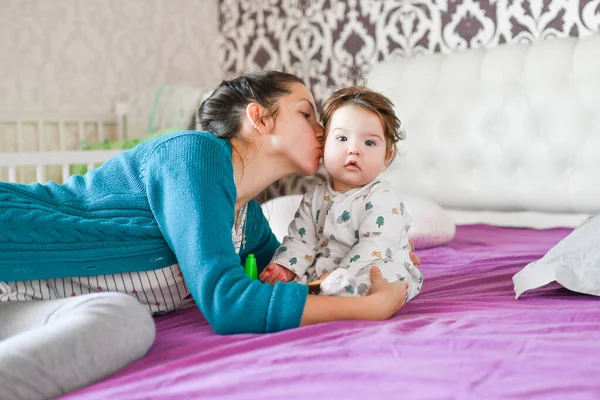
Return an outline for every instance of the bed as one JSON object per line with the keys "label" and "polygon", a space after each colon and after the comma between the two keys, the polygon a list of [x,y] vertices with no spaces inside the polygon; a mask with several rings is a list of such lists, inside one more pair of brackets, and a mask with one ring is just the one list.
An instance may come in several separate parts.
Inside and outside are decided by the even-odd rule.
{"label": "bed", "polygon": [[366,84],[392,97],[409,136],[394,166],[385,175],[404,193],[433,200],[451,215],[457,225],[454,238],[448,245],[419,250],[425,280],[422,293],[386,322],[342,322],[317,325],[269,335],[217,336],[195,307],[157,318],[158,339],[146,357],[106,379],[62,398],[67,399],[146,399],[150,398],[271,399],[497,399],[591,399],[600,397],[600,384],[595,363],[600,350],[600,302],[597,297],[577,294],[554,284],[526,293],[516,301],[511,277],[530,262],[540,258],[587,216],[600,212],[600,186],[596,178],[600,160],[600,35],[581,40],[564,39],[455,53],[381,62],[371,72]]}
{"label": "bed", "polygon": [[422,293],[391,320],[384,322],[340,322],[314,326],[268,335],[217,336],[196,308],[157,318],[158,338],[148,355],[110,378],[67,396],[63,399],[189,399],[366,399],[476,399],[507,398],[582,399],[598,398],[600,389],[595,362],[600,350],[600,302],[594,297],[574,294],[554,285],[515,301],[510,277],[528,262],[541,256],[571,230],[566,228],[539,230],[499,227],[479,224],[459,226],[454,241],[448,246],[421,251],[426,282]]}

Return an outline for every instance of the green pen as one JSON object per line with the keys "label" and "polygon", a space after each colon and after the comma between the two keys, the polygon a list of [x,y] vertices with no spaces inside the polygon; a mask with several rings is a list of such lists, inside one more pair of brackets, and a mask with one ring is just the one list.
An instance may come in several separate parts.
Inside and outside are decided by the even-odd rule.
{"label": "green pen", "polygon": [[248,255],[245,262],[245,273],[251,278],[255,280],[258,279],[257,267],[256,260],[254,254],[248,254]]}

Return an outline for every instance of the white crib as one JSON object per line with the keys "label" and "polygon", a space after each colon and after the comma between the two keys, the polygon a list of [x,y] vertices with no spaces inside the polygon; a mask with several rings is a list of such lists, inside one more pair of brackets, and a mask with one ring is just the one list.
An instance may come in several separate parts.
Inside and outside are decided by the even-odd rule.
{"label": "white crib", "polygon": [[89,170],[102,163],[120,152],[120,150],[81,150],[81,145],[102,143],[105,139],[120,140],[126,138],[125,121],[127,110],[127,103],[118,103],[114,114],[104,115],[67,115],[40,113],[32,113],[17,115],[0,115],[0,181],[27,183],[34,181],[41,182],[51,180],[62,183],[71,175],[71,165],[86,165]]}

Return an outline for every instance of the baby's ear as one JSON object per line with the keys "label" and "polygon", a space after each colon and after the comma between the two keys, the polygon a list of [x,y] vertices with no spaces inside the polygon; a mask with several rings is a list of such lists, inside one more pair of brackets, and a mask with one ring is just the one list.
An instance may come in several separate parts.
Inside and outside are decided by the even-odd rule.
{"label": "baby's ear", "polygon": [[393,158],[394,153],[394,149],[393,148],[389,150],[387,156],[386,154],[385,162],[384,166],[382,170],[384,170],[388,167],[390,163]]}
{"label": "baby's ear", "polygon": [[319,134],[318,136],[317,134],[317,139],[322,146],[324,146],[326,139],[326,135],[324,134]]}

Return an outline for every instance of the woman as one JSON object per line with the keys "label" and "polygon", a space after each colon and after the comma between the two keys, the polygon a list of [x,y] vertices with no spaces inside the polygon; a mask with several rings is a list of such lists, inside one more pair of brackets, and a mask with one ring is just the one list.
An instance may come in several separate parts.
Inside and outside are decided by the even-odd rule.
{"label": "woman", "polygon": [[381,320],[389,318],[403,306],[407,292],[406,283],[386,283],[378,270],[372,271],[372,294],[361,298],[308,297],[306,286],[294,283],[267,284],[247,278],[239,262],[253,252],[262,271],[279,245],[254,198],[266,187],[288,174],[310,175],[317,171],[322,150],[323,127],[318,123],[313,95],[298,77],[280,72],[267,71],[249,74],[222,83],[201,106],[198,117],[204,132],[186,131],[147,142],[106,162],[102,167],[58,185],[53,183],[24,185],[0,183],[0,335],[0,388],[9,387],[7,398],[50,397],[79,388],[105,376],[143,356],[154,340],[154,326],[149,312],[167,312],[188,304],[188,291],[214,330],[220,334],[272,332],[329,321],[354,319]]}

